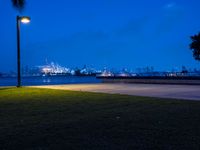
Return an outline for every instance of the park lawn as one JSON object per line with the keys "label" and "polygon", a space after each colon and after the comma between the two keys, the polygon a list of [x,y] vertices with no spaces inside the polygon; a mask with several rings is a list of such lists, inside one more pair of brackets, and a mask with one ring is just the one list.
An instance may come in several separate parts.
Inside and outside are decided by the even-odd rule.
{"label": "park lawn", "polygon": [[40,150],[53,149],[81,149],[85,150],[90,149],[122,150],[131,149],[161,149],[165,150],[172,149],[200,149],[200,102],[196,101],[188,101],[168,99],[140,97],[114,94],[106,94],[70,91],[46,89],[26,88],[0,88],[0,149],[36,149]]}

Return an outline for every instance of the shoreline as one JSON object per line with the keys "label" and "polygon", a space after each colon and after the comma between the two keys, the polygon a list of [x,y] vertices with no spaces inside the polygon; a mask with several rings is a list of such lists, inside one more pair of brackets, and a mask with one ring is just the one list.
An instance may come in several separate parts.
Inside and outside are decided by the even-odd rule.
{"label": "shoreline", "polygon": [[102,81],[102,83],[136,83],[141,84],[139,83],[146,84],[166,84],[183,85],[200,85],[200,78],[199,76],[187,77],[189,76],[175,77],[170,77],[160,76],[158,77],[154,76],[140,77],[142,76],[132,77],[117,77],[113,76],[115,77],[96,77]]}

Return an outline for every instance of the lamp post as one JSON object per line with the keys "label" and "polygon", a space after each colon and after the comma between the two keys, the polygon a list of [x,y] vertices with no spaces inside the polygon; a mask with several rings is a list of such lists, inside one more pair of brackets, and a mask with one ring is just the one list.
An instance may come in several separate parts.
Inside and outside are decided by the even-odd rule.
{"label": "lamp post", "polygon": [[29,23],[30,21],[30,17],[25,16],[19,17],[21,16],[17,16],[16,20],[17,22],[16,21],[17,27],[17,87],[21,87],[21,74],[20,59],[20,25],[21,21],[23,23]]}

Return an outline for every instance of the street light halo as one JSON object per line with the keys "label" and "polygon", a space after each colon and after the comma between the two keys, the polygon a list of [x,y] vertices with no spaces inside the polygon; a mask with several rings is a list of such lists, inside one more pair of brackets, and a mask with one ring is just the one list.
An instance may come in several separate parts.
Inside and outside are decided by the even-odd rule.
{"label": "street light halo", "polygon": [[20,17],[20,21],[23,23],[29,23],[30,21],[30,17],[26,16],[22,16],[24,17]]}

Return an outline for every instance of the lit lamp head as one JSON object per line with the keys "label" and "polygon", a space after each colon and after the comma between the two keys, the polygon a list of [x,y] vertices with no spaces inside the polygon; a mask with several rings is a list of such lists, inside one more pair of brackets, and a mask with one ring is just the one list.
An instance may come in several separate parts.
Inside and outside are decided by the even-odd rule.
{"label": "lit lamp head", "polygon": [[23,23],[29,23],[30,21],[30,17],[24,16],[22,17],[20,17],[20,21]]}

